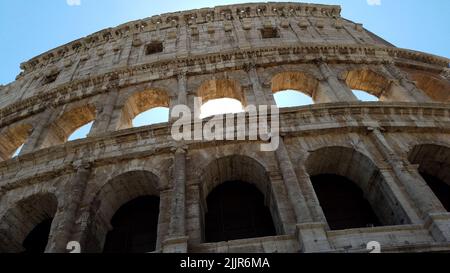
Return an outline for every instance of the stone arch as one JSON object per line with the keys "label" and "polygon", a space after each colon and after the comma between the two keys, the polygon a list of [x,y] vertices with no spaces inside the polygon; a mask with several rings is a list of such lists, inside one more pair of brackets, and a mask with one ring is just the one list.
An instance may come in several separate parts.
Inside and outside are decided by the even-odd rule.
{"label": "stone arch", "polygon": [[94,105],[90,104],[87,104],[82,106],[76,107],[66,111],[49,126],[47,134],[40,148],[45,148],[65,143],[68,139],[72,133],[73,133],[79,128],[95,120],[96,116],[96,109]]}
{"label": "stone arch", "polygon": [[436,144],[418,144],[409,151],[408,158],[411,164],[418,164],[418,171],[447,211],[450,211],[450,147]]}
{"label": "stone arch", "polygon": [[306,170],[310,177],[322,175],[334,175],[345,178],[353,183],[362,190],[364,197],[369,203],[375,214],[380,221],[382,225],[399,225],[409,223],[409,218],[406,213],[395,200],[395,197],[389,189],[384,177],[374,162],[367,156],[362,153],[350,148],[339,146],[331,146],[318,149],[310,153],[305,164]]}
{"label": "stone arch", "polygon": [[10,207],[6,209],[4,214],[0,218],[0,252],[9,252],[13,253],[22,252],[26,250],[23,245],[24,241],[33,229],[44,221],[49,220],[51,221],[55,217],[58,207],[58,202],[56,196],[51,193],[37,193],[16,202]]}
{"label": "stone arch", "polygon": [[273,76],[271,80],[272,91],[274,94],[281,91],[288,90],[293,90],[301,92],[313,98],[319,85],[319,80],[313,76],[305,72],[297,71],[284,71],[286,72],[281,72]]}
{"label": "stone arch", "polygon": [[22,145],[23,145],[29,136],[32,129],[32,126],[28,124],[19,124],[21,125],[16,125],[5,128],[0,133],[0,161],[10,159],[13,155],[16,150]]}
{"label": "stone arch", "polygon": [[412,80],[416,82],[417,87],[422,90],[431,98],[436,101],[443,102],[450,102],[450,82],[444,79],[439,75],[438,75],[423,71],[410,71],[408,72],[411,76]]}
{"label": "stone arch", "polygon": [[360,69],[355,69],[344,72],[343,77],[348,87],[353,90],[359,90],[364,91],[382,100],[386,99],[382,96],[391,88],[391,82],[388,77],[383,74],[368,68],[358,68]]}
{"label": "stone arch", "polygon": [[225,181],[229,181],[242,180],[255,185],[262,193],[267,194],[270,187],[270,181],[266,169],[262,163],[252,157],[241,155],[229,155],[210,161],[202,170],[201,177],[201,181],[203,181],[202,188],[203,198],[205,198],[212,190]]}
{"label": "stone arch", "polygon": [[[265,167],[256,160],[248,156],[236,155],[232,155],[218,158],[209,163],[200,176],[201,186],[201,199],[203,203],[203,216],[208,212],[208,207],[207,200],[209,195],[225,183],[230,182],[242,183],[251,185],[264,196],[264,205],[269,208],[272,223],[275,227],[277,233],[281,233],[283,229],[278,210],[276,202],[274,199],[272,191],[270,178]],[[205,226],[203,226],[203,237],[205,237]]]}
{"label": "stone arch", "polygon": [[128,171],[114,177],[106,183],[96,192],[95,196],[90,204],[90,218],[87,239],[87,244],[86,248],[88,252],[101,252],[105,243],[106,237],[108,233],[112,228],[111,221],[116,212],[124,205],[140,197],[151,196],[159,198],[160,194],[159,183],[159,177],[151,172],[142,170],[137,170],[133,171]]}
{"label": "stone arch", "polygon": [[170,107],[170,98],[168,94],[165,90],[158,88],[152,88],[142,91],[135,92],[127,98],[123,105],[121,113],[121,117],[118,125],[118,129],[124,129],[131,128],[133,119],[140,114],[151,109],[158,107]]}
{"label": "stone arch", "polygon": [[211,100],[225,98],[229,98],[234,99],[240,101],[243,106],[245,106],[246,102],[244,94],[241,86],[238,81],[230,79],[224,78],[219,79],[205,80],[198,88],[196,92],[197,96],[202,99],[202,104],[204,104]]}

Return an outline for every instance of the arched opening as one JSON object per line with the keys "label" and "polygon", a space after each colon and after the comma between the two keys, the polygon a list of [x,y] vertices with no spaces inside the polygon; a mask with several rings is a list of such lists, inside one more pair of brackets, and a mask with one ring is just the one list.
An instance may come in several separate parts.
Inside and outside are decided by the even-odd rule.
{"label": "arched opening", "polygon": [[0,161],[9,159],[16,156],[20,154],[20,149],[23,145],[29,136],[30,132],[32,128],[31,125],[26,124],[22,124],[14,127],[4,129],[0,134]]}
{"label": "arched opening", "polygon": [[200,118],[202,119],[208,117],[216,115],[236,113],[239,113],[244,111],[244,109],[241,102],[235,99],[225,98],[221,98],[223,99],[214,99],[207,102],[202,105]]}
{"label": "arched opening", "polygon": [[43,253],[47,245],[50,233],[50,228],[57,209],[57,202],[55,197],[51,194],[37,194],[20,201],[6,211],[0,219],[0,252],[5,253],[19,253],[23,252],[32,253]]}
{"label": "arched opening", "polygon": [[157,176],[150,172],[146,171],[130,171],[117,176],[108,181],[97,193],[92,202],[91,213],[85,248],[87,252],[118,252],[122,253],[133,252],[149,252],[154,251],[157,246],[158,231],[160,224],[158,220],[160,207],[158,186],[159,180]]}
{"label": "arched opening", "polygon": [[272,78],[272,91],[274,95],[274,98],[279,108],[288,107],[292,107],[308,105],[314,104],[314,97],[319,84],[318,80],[312,76],[303,72],[283,72],[276,75]]}
{"label": "arched opening", "polygon": [[205,216],[205,236],[206,242],[216,242],[259,237],[272,236],[276,235],[275,229],[269,208],[264,203],[264,195],[253,185],[240,181],[230,181],[220,185],[209,194],[207,201],[208,211]]}
{"label": "arched opening", "polygon": [[155,124],[164,123],[169,121],[169,108],[165,107],[158,107],[151,109],[140,114],[135,117],[132,122],[133,123],[133,127],[139,127],[151,125]]}
{"label": "arched opening", "polygon": [[159,210],[159,198],[155,196],[142,196],[144,197],[139,197],[125,204],[116,212],[111,221],[112,229],[107,235],[104,248],[104,252],[109,253],[141,253],[152,252],[156,250],[156,243],[158,222]]}
{"label": "arched opening", "polygon": [[360,90],[352,90],[353,93],[358,100],[364,102],[375,102],[379,101],[379,98],[367,92]]}
{"label": "arched opening", "polygon": [[128,129],[128,128],[144,126],[164,122],[168,122],[169,118],[169,104],[170,100],[169,97],[165,91],[158,89],[152,89],[135,93],[129,97],[125,103],[122,111],[121,118],[118,129]]}
{"label": "arched opening", "polygon": [[352,91],[358,99],[362,101],[367,101],[390,100],[386,97],[391,86],[391,82],[384,76],[369,69],[357,69],[345,72],[344,76],[347,86],[351,89],[356,91]]}
{"label": "arched opening", "polygon": [[319,149],[315,151],[311,152],[306,162],[306,168],[314,187],[319,202],[331,229],[335,229],[373,226],[384,225],[402,225],[411,222],[405,211],[396,200],[394,193],[387,184],[379,170],[370,158],[363,154],[350,148],[333,146]]}
{"label": "arched opening", "polygon": [[93,123],[93,121],[89,123],[84,125],[77,129],[68,137],[68,141],[73,141],[75,140],[87,138],[88,135],[91,130]]}
{"label": "arched opening", "polygon": [[203,118],[215,115],[243,112],[246,104],[241,87],[236,81],[228,79],[215,79],[204,82],[197,90],[197,95],[202,101],[200,118]]}
{"label": "arched opening", "polygon": [[[87,105],[72,109],[63,113],[57,120],[50,125],[48,132],[41,146],[43,148],[51,147],[52,146],[62,144],[68,141],[70,136],[72,140],[85,137],[90,132],[88,132],[83,135],[84,131],[90,130],[91,123],[95,120],[96,115],[96,111],[94,105]],[[82,129],[75,134],[73,133],[79,129]]]}
{"label": "arched opening", "polygon": [[337,230],[368,227],[379,226],[380,222],[371,207],[369,202],[365,199],[363,191],[354,183],[345,177],[334,175],[324,174],[311,177],[311,181],[313,185],[314,189],[331,230]]}
{"label": "arched opening", "polygon": [[429,144],[418,145],[413,148],[409,154],[409,161],[413,164],[418,164],[419,168],[418,170],[421,175],[435,195],[439,199],[443,206],[448,211],[450,211],[450,148],[444,146]]}
{"label": "arched opening", "polygon": [[18,147],[12,156],[12,158],[14,158],[20,155],[21,152],[24,146],[24,144],[22,144],[19,148]]}
{"label": "arched opening", "polygon": [[204,170],[201,176],[202,186],[202,196],[205,201],[204,210],[205,220],[203,230],[204,240],[207,242],[214,242],[266,236],[273,236],[277,234],[281,234],[283,229],[278,212],[277,205],[273,198],[271,188],[270,180],[264,167],[252,158],[234,155],[215,160],[209,164]]}
{"label": "arched opening", "polygon": [[23,243],[23,247],[25,248],[25,253],[44,253],[48,242],[48,237],[50,233],[51,225],[54,218],[48,218],[42,222],[37,225],[28,235],[25,239]]}
{"label": "arched opening", "polygon": [[422,90],[432,99],[439,102],[450,102],[450,82],[444,79],[439,75],[434,74],[422,71],[408,71],[411,76],[412,80],[416,82],[418,88]]}
{"label": "arched opening", "polygon": [[276,103],[279,108],[283,108],[294,107],[310,105],[314,104],[312,98],[308,96],[301,92],[293,90],[284,90],[286,91],[281,91],[274,94],[274,98]]}

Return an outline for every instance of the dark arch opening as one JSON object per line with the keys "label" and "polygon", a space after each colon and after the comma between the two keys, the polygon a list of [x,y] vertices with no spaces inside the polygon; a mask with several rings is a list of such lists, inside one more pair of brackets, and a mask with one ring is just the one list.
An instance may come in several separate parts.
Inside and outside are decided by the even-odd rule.
{"label": "dark arch opening", "polygon": [[108,232],[104,247],[104,253],[138,253],[151,252],[156,250],[157,231],[159,212],[159,205],[160,201],[159,197],[153,196],[142,196],[144,197],[139,197],[123,205],[115,214],[111,222],[113,229]]}
{"label": "dark arch opening", "polygon": [[264,203],[264,196],[254,185],[240,181],[232,181],[226,182],[218,186],[208,195],[207,202],[208,211],[205,216],[205,238],[206,242],[216,242],[277,235],[269,208]]}
{"label": "dark arch opening", "polygon": [[311,181],[330,228],[333,230],[339,230],[355,228],[361,228],[377,226],[381,225],[379,220],[368,201],[364,197],[363,191],[351,181],[345,177],[337,175],[323,174],[311,177]]}
{"label": "dark arch opening", "polygon": [[50,233],[51,226],[53,219],[49,218],[35,226],[33,230],[28,234],[23,243],[23,246],[25,249],[24,253],[44,253],[48,242],[48,238]]}
{"label": "dark arch opening", "polygon": [[444,209],[450,212],[450,148],[446,146],[431,144],[421,144],[413,147],[409,153],[408,156],[409,161],[413,164],[418,165],[418,171],[431,190],[441,203]]}
{"label": "dark arch opening", "polygon": [[440,179],[439,178],[422,171],[420,173],[423,178],[444,207],[447,211],[450,211],[450,186]]}

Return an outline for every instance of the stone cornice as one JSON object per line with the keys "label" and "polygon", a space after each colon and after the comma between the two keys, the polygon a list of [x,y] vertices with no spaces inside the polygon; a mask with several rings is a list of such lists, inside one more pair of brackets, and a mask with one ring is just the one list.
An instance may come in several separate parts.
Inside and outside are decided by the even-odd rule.
{"label": "stone cornice", "polygon": [[[4,126],[43,110],[50,104],[56,107],[62,104],[103,93],[114,87],[123,87],[139,83],[129,79],[135,75],[157,73],[161,71],[166,71],[158,79],[170,78],[181,71],[190,71],[188,75],[193,76],[207,72],[205,71],[196,71],[195,67],[206,63],[211,64],[209,73],[230,69],[243,69],[248,62],[253,62],[258,66],[270,66],[285,62],[286,56],[298,63],[315,63],[319,60],[328,62],[339,63],[373,64],[380,63],[389,63],[393,62],[400,65],[410,65],[409,62],[415,62],[417,66],[425,66],[428,70],[431,65],[443,70],[449,65],[450,59],[410,50],[380,46],[346,45],[337,44],[333,45],[313,44],[302,44],[302,45],[256,48],[245,50],[240,50],[165,60],[128,67],[119,68],[114,71],[66,83],[49,90],[39,90],[38,95],[26,99],[7,106],[0,110],[0,115],[2,122],[0,126]],[[218,68],[214,65],[228,60],[234,60],[233,65]],[[266,56],[273,56],[278,57],[267,60]]]}
{"label": "stone cornice", "polygon": [[251,3],[231,5],[168,13],[126,23],[113,28],[104,29],[88,36],[71,42],[39,55],[26,62],[21,64],[21,69],[23,69],[25,74],[29,73],[36,66],[40,63],[46,63],[50,60],[56,58],[61,58],[67,53],[81,50],[84,48],[91,48],[108,41],[120,39],[137,33],[155,30],[157,28],[162,29],[185,25],[200,24],[217,21],[231,20],[235,18],[250,18],[266,16],[291,17],[317,17],[340,18],[341,6],[285,2],[270,2],[268,3]]}
{"label": "stone cornice", "polygon": [[[128,160],[166,154],[170,158],[177,143],[170,139],[170,127],[166,124],[161,124],[106,133],[98,136],[36,151],[10,160],[0,162],[0,192],[32,183],[38,183],[41,176],[43,180],[63,174],[75,172],[72,163],[81,160],[92,164],[93,168]],[[383,127],[387,132],[406,132],[445,133],[450,134],[450,104],[434,103],[423,104],[411,103],[369,103],[351,102],[347,103],[322,104],[281,110],[281,133],[285,136],[299,136],[311,134],[334,132],[348,133],[353,132],[366,132],[368,127],[373,126]],[[208,142],[198,141],[184,142],[188,150],[218,145],[225,145],[231,143],[228,141],[214,141]],[[137,143],[141,140],[151,138],[155,140],[150,144],[145,144],[145,149]],[[50,162],[57,163],[52,169],[48,170]],[[70,160],[65,156],[70,154]],[[250,141],[240,141],[244,143]]]}

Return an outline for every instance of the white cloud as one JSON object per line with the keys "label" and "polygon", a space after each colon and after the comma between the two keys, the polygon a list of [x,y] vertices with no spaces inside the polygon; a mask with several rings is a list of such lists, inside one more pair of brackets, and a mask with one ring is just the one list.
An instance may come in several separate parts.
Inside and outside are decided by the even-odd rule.
{"label": "white cloud", "polygon": [[367,0],[367,4],[371,6],[380,6],[381,4],[381,0]]}
{"label": "white cloud", "polygon": [[70,6],[80,6],[81,4],[81,0],[66,0],[67,4]]}

